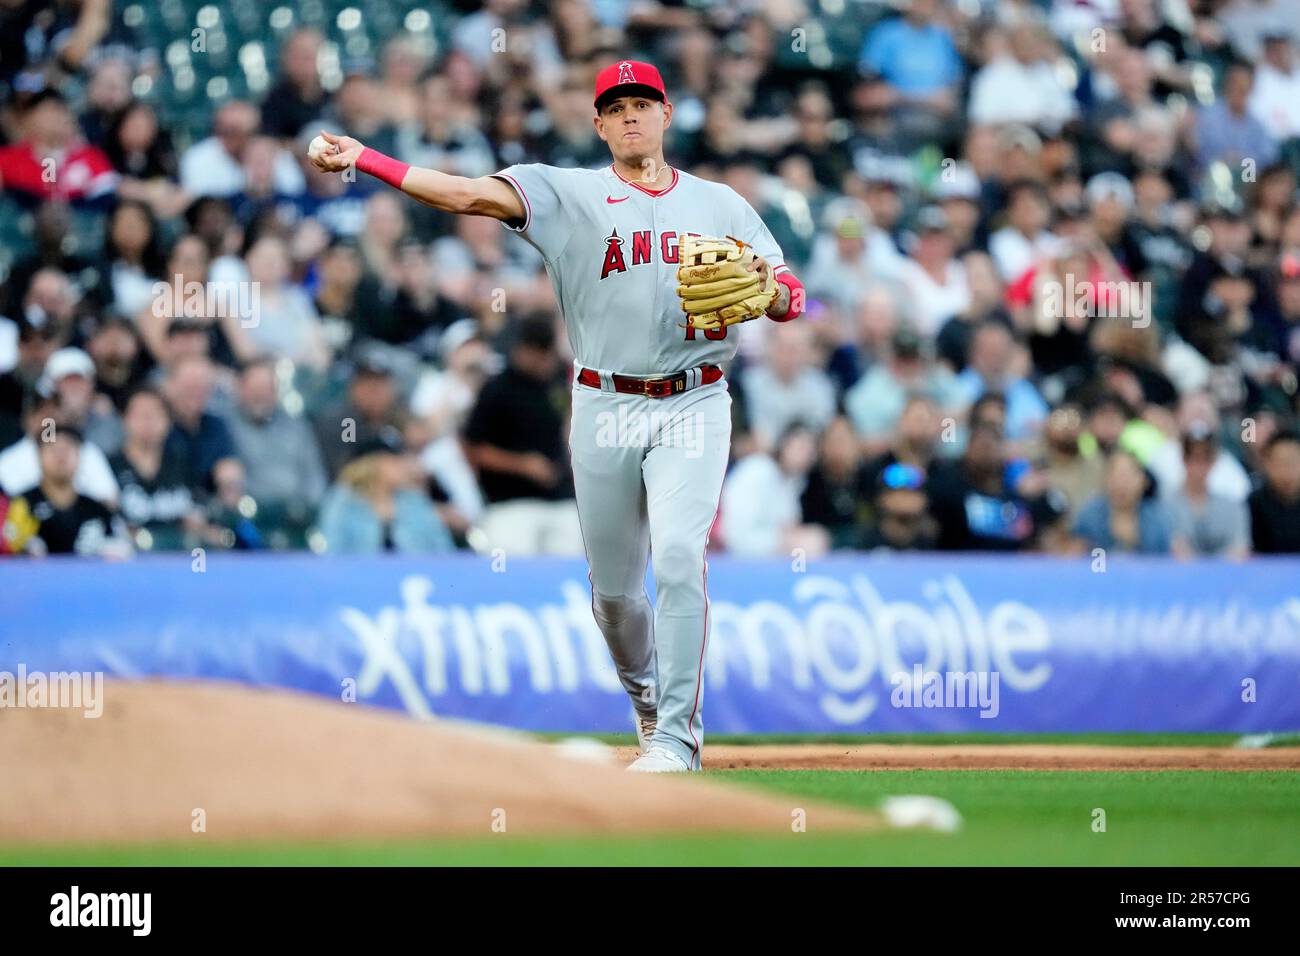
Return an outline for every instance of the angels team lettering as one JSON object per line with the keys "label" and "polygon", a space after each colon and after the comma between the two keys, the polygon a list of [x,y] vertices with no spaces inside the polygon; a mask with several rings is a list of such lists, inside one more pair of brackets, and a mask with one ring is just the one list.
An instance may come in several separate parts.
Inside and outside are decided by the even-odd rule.
{"label": "angels team lettering", "polygon": [[[631,266],[650,264],[653,250],[657,247],[661,262],[675,265],[678,261],[677,233],[673,231],[662,233],[656,246],[653,230],[639,230],[632,232],[630,250],[625,250],[626,241],[615,228],[605,240],[606,248],[600,276],[601,281],[612,274],[627,272]],[[630,265],[627,257],[630,252]]]}

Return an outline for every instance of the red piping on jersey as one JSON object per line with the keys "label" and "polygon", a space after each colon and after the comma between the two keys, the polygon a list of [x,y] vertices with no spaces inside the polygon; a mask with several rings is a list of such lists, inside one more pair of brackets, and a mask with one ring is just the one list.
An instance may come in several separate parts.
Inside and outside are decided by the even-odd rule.
{"label": "red piping on jersey", "polygon": [[[705,607],[704,612],[704,622],[702,644],[697,667],[697,681],[691,714],[688,720],[688,730],[691,735],[694,745],[692,753],[692,762],[701,749],[700,742],[695,736],[693,728],[694,718],[699,708],[699,702],[708,636],[708,626],[709,604],[707,589],[707,552],[709,540],[709,535],[706,531],[703,556],[702,583]],[[710,528],[717,520],[720,509],[721,488],[718,501]]]}
{"label": "red piping on jersey", "polygon": [[653,197],[658,197],[664,195],[673,189],[677,184],[679,180],[678,171],[673,167],[669,167],[672,173],[672,179],[670,183],[661,190],[652,190],[637,182],[624,178],[612,164],[610,168],[619,179],[626,184],[635,188]]}
{"label": "red piping on jersey", "polygon": [[518,230],[521,232],[526,231],[531,221],[531,205],[526,193],[514,177],[504,173],[499,173],[496,177],[508,180],[513,186],[523,200],[525,205],[525,221],[523,226]]}
{"label": "red piping on jersey", "polygon": [[778,322],[784,322],[792,320],[802,314],[805,296],[804,288],[801,283],[787,267],[783,265],[775,269],[775,281],[780,284],[786,286],[790,293],[790,302],[788,310],[785,315],[778,317],[769,317]]}

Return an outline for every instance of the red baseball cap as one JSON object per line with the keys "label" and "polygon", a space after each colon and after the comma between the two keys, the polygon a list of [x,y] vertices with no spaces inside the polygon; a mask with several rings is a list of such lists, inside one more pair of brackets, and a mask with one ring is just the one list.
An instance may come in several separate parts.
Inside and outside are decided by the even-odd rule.
{"label": "red baseball cap", "polygon": [[[661,101],[666,101],[666,92],[664,82],[657,68],[648,63],[636,61],[624,60],[606,67],[598,75],[595,82],[595,92],[594,105],[599,110],[602,99],[612,91],[619,90],[624,87],[640,87],[643,93]],[[632,95],[636,90],[629,89],[619,95]]]}

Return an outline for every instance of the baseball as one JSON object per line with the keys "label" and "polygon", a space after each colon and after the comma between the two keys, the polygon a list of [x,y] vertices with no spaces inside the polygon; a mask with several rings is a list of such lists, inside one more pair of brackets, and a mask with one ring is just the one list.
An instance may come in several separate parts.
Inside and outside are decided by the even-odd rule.
{"label": "baseball", "polygon": [[310,143],[308,149],[309,158],[313,161],[317,160],[322,156],[332,152],[334,148],[323,136],[317,135]]}

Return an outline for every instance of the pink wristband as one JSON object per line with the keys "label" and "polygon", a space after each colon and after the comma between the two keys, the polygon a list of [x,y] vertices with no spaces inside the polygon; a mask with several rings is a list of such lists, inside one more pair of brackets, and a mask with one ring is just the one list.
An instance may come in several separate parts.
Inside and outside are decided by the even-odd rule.
{"label": "pink wristband", "polygon": [[790,303],[787,313],[779,318],[773,318],[773,321],[783,322],[793,320],[803,312],[805,303],[805,291],[800,281],[790,271],[786,270],[776,275],[775,282],[784,285],[790,290]]}
{"label": "pink wristband", "polygon": [[356,168],[362,172],[367,173],[396,188],[401,190],[403,180],[411,165],[395,159],[366,146],[362,151],[356,162]]}

